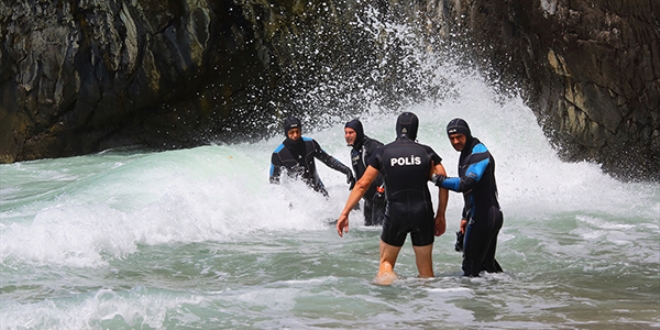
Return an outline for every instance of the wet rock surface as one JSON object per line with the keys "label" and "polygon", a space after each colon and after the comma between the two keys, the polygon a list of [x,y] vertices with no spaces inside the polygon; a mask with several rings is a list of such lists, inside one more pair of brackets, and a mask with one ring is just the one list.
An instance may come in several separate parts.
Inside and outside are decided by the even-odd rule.
{"label": "wet rock surface", "polygon": [[615,1],[593,0],[488,1],[482,0],[442,2],[440,19],[446,28],[475,43],[470,50],[477,59],[488,59],[488,64],[507,85],[518,84],[548,136],[564,158],[572,161],[589,160],[601,163],[604,170],[620,178],[660,179],[660,3],[649,0]]}
{"label": "wet rock surface", "polygon": [[[449,41],[464,48],[474,64],[484,66],[502,86],[515,86],[524,97],[560,154],[569,161],[590,160],[601,163],[606,171],[622,178],[660,179],[660,8],[654,1],[561,0],[505,1],[467,0],[421,1],[405,6],[396,1],[378,1],[367,4],[355,1],[195,1],[95,1],[14,0],[0,2],[0,162],[7,163],[35,159],[80,155],[120,146],[141,145],[158,148],[179,148],[203,144],[215,138],[227,141],[262,137],[277,130],[281,116],[316,107],[326,114],[313,121],[359,111],[367,96],[359,90],[378,90],[387,106],[396,107],[398,100],[386,98],[402,91],[410,97],[428,97],[427,91],[399,76],[403,70],[377,73],[380,60],[399,61],[396,45],[382,43],[380,33],[359,28],[357,22],[395,13],[418,25],[430,39]],[[355,87],[334,88],[343,102],[330,102],[301,94],[330,83],[335,76],[362,78],[344,83]]]}

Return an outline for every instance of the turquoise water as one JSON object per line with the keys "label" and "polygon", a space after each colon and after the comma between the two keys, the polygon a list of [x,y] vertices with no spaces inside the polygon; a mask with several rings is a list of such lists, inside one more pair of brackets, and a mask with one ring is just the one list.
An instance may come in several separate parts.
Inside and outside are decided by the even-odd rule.
{"label": "turquoise water", "polygon": [[[473,279],[460,277],[461,255],[453,250],[454,231],[458,228],[462,198],[452,192],[447,212],[448,232],[436,240],[434,251],[435,279],[417,280],[413,253],[408,241],[402,250],[396,269],[401,278],[388,288],[371,284],[378,267],[378,228],[365,227],[359,211],[352,213],[349,233],[341,239],[327,221],[337,218],[349,193],[343,176],[319,163],[320,175],[332,196],[328,201],[294,180],[278,186],[268,184],[269,155],[284,137],[279,137],[251,144],[211,145],[185,150],[153,152],[111,150],[95,155],[0,165],[0,329],[316,329],[320,328],[357,329],[581,329],[660,328],[660,185],[656,183],[622,183],[602,174],[597,164],[560,162],[542,134],[531,111],[517,98],[502,101],[479,77],[463,77],[455,80],[455,97],[440,104],[420,104],[407,108],[421,118],[419,141],[436,149],[450,174],[455,174],[458,155],[450,146],[443,129],[450,119],[460,116],[469,122],[475,135],[487,145],[497,160],[497,176],[505,222],[498,243],[498,259],[506,272]],[[343,121],[319,132],[305,126],[303,134],[316,138],[325,150],[348,165],[350,153],[343,140]],[[378,113],[363,113],[366,134],[387,143],[393,140],[396,113]]]}

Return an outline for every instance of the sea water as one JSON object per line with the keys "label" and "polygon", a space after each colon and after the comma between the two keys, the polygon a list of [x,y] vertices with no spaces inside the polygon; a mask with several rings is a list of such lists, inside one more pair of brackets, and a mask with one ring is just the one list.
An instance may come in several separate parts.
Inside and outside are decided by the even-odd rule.
{"label": "sea water", "polygon": [[[504,220],[496,255],[505,272],[474,278],[461,277],[461,254],[454,251],[454,231],[458,230],[463,196],[451,192],[447,212],[447,232],[435,240],[433,257],[434,279],[419,279],[410,241],[403,246],[395,268],[400,278],[390,286],[376,286],[372,281],[378,269],[380,227],[366,227],[360,210],[351,213],[349,231],[342,239],[330,223],[338,217],[350,192],[343,175],[318,162],[319,173],[331,197],[326,199],[300,182],[284,179],[281,185],[270,185],[268,178],[271,153],[284,139],[283,134],[256,143],[214,144],[183,150],[153,152],[137,149],[108,150],[92,155],[0,165],[0,329],[499,329],[660,329],[660,183],[620,182],[601,172],[597,163],[562,163],[542,132],[532,112],[519,97],[499,95],[477,72],[462,70],[418,48],[407,27],[374,20],[363,28],[386,33],[414,51],[409,58],[422,65],[422,70],[406,69],[409,85],[426,84],[443,95],[435,101],[414,102],[394,112],[368,105],[359,116],[368,136],[389,144],[394,139],[396,118],[401,111],[412,111],[420,118],[419,142],[431,146],[442,158],[450,177],[457,174],[458,153],[451,148],[444,129],[451,118],[464,118],[497,160],[496,174]],[[331,124],[319,128],[303,123],[303,135],[315,138],[325,150],[348,166],[350,150],[343,140],[343,125],[348,119],[331,112],[319,115]],[[309,95],[332,104],[344,101],[326,98],[321,89]],[[429,184],[435,206],[438,190]],[[346,79],[345,84],[357,87],[356,80]]]}
{"label": "sea water", "polygon": [[[0,165],[0,329],[12,329],[388,329],[644,329],[660,327],[660,183],[621,182],[603,173],[596,163],[563,163],[549,144],[532,113],[518,97],[503,99],[477,76],[455,78],[454,97],[435,103],[418,103],[401,110],[416,112],[420,120],[419,142],[430,146],[440,155],[450,176],[457,174],[458,153],[451,148],[444,130],[448,120],[463,117],[497,160],[496,174],[505,224],[498,238],[497,259],[505,271],[476,278],[461,277],[461,255],[452,249],[462,207],[462,196],[450,192],[447,232],[435,240],[433,256],[435,279],[418,279],[411,242],[404,244],[395,269],[400,277],[392,286],[378,286],[371,283],[378,268],[380,227],[366,227],[360,210],[351,213],[349,231],[342,239],[328,222],[337,218],[350,192],[343,175],[318,162],[320,176],[330,192],[328,200],[299,182],[286,180],[280,185],[269,185],[268,174],[271,153],[285,136],[278,136],[256,143],[222,144],[172,151],[111,150],[86,156]],[[331,127],[320,130],[303,125],[303,135],[315,138],[324,150],[349,165],[349,149],[343,139],[343,121],[339,120]],[[388,144],[394,139],[397,113],[365,112],[360,116],[367,135]],[[430,185],[434,200],[437,204],[437,189]]]}

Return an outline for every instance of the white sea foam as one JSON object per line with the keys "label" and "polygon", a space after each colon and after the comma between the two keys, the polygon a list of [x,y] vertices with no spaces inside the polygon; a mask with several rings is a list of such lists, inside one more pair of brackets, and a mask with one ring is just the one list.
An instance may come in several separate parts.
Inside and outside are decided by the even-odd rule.
{"label": "white sea foam", "polygon": [[[657,237],[660,233],[660,185],[656,183],[623,183],[603,174],[597,163],[563,163],[548,143],[531,110],[518,97],[503,98],[475,73],[467,73],[448,64],[433,78],[451,83],[451,92],[439,103],[424,102],[400,109],[415,112],[420,118],[419,142],[431,146],[441,157],[450,176],[455,175],[459,155],[450,146],[444,129],[447,122],[456,117],[464,118],[496,159],[499,197],[506,221],[499,237],[497,257],[506,272],[475,279],[460,278],[461,256],[453,250],[453,231],[457,229],[463,203],[461,195],[451,192],[447,211],[448,233],[435,240],[433,268],[444,274],[438,280],[416,280],[416,267],[409,241],[402,249],[396,268],[404,279],[389,288],[369,284],[378,268],[378,229],[363,227],[361,211],[351,212],[351,231],[341,239],[326,222],[337,218],[349,193],[344,175],[317,163],[319,173],[331,196],[328,200],[299,182],[285,179],[281,186],[268,183],[269,159],[274,148],[285,138],[280,135],[260,142],[205,146],[191,149],[151,153],[120,154],[111,152],[72,158],[0,165],[0,268],[3,281],[0,315],[2,328],[308,328],[563,328],[639,324],[641,328],[657,325],[656,293],[660,250]],[[319,129],[303,124],[303,135],[317,139],[323,149],[348,165],[350,152],[343,139],[343,120],[329,116],[330,127]],[[360,116],[367,135],[387,144],[393,140],[396,115],[371,107]],[[435,204],[437,189],[429,184]]]}

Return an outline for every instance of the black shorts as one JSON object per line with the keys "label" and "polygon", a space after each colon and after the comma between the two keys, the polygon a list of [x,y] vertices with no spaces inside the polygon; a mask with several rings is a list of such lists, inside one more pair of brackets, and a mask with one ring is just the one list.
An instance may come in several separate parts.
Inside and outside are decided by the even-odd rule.
{"label": "black shorts", "polygon": [[434,240],[434,225],[435,227],[434,215],[431,202],[413,198],[414,202],[388,201],[386,213],[384,218],[383,227],[381,238],[387,244],[398,247],[403,246],[408,233],[410,233],[413,246],[423,246],[433,244]]}

